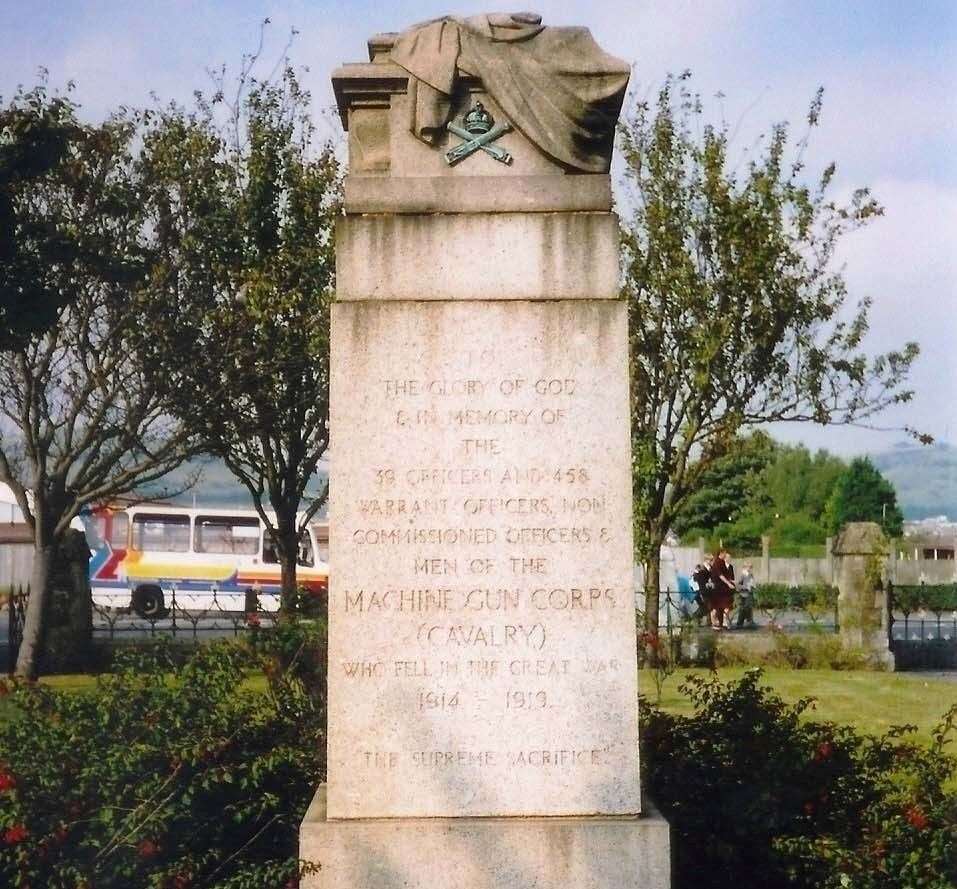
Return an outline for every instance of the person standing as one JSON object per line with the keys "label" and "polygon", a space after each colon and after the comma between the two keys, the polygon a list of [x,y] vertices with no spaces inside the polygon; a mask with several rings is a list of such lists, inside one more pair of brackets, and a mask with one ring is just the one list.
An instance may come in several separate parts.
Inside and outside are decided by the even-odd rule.
{"label": "person standing", "polygon": [[748,629],[755,629],[756,625],[753,616],[755,579],[753,573],[753,567],[752,563],[746,563],[740,578],[737,582],[737,587],[739,600],[738,605],[738,613],[735,628],[742,629],[746,622]]}
{"label": "person standing", "polygon": [[707,556],[702,564],[696,565],[692,578],[696,588],[695,600],[697,607],[694,618],[699,625],[702,619],[708,619],[711,611],[710,599],[713,588],[711,580],[711,574],[712,556]]}
{"label": "person standing", "polygon": [[735,588],[734,576],[730,560],[730,553],[723,547],[717,554],[712,562],[711,571],[712,583],[714,587],[711,598],[711,625],[714,630],[725,630],[724,623],[725,615],[732,607]]}
{"label": "person standing", "polygon": [[723,615],[723,627],[728,630],[732,629],[731,616],[732,612],[737,606],[738,592],[734,566],[730,554],[726,552],[725,556],[727,571],[727,577],[733,582],[733,588],[731,591],[731,599]]}

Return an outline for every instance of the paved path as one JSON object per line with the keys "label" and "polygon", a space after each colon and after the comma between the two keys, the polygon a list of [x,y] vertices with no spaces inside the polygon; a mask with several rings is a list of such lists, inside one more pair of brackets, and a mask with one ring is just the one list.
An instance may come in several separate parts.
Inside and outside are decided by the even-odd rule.
{"label": "paved path", "polygon": [[957,670],[930,670],[926,671],[906,671],[910,675],[918,675],[924,678],[937,679],[957,683]]}

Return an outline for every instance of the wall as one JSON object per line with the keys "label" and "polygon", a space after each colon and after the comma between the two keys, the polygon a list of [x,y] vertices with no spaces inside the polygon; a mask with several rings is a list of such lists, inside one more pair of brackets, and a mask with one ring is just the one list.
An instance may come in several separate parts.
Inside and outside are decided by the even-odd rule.
{"label": "wall", "polygon": [[[834,557],[816,558],[798,558],[770,557],[766,548],[765,555],[734,559],[735,570],[739,574],[746,562],[752,563],[757,583],[779,583],[794,586],[809,585],[819,583],[838,584]],[[957,583],[957,560],[901,559],[893,557],[897,548],[893,547],[887,568],[888,578],[897,585]],[[661,550],[661,589],[677,590],[677,576],[690,577],[695,565],[704,559],[705,550],[699,546],[665,547]],[[640,566],[636,566],[635,573],[636,590],[643,590],[643,573]]]}
{"label": "wall", "polygon": [[26,586],[29,582],[30,578],[33,549],[32,544],[17,542],[0,542],[0,592],[5,592],[11,586]]}

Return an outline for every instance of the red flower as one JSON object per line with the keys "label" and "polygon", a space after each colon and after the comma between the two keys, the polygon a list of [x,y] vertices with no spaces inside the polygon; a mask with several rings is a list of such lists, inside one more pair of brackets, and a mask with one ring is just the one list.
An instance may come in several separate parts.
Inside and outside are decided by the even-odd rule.
{"label": "red flower", "polygon": [[4,771],[0,771],[0,793],[14,789],[16,786],[16,780],[12,775]]}
{"label": "red flower", "polygon": [[832,756],[833,750],[831,743],[828,741],[823,741],[818,746],[813,760],[818,763],[822,762],[828,759]]}
{"label": "red flower", "polygon": [[254,612],[246,614],[246,622],[247,626],[254,627],[259,627],[261,624],[261,620],[258,614]]}
{"label": "red flower", "polygon": [[15,845],[26,839],[29,834],[29,832],[25,826],[21,824],[15,824],[4,831],[2,838],[5,845]]}
{"label": "red flower", "polygon": [[190,874],[186,873],[177,873],[174,877],[171,885],[172,889],[190,889],[192,882],[192,878]]}
{"label": "red flower", "polygon": [[919,830],[925,829],[929,825],[929,820],[920,807],[915,805],[906,810],[905,815],[906,820],[914,827]]}
{"label": "red flower", "polygon": [[151,839],[142,839],[137,845],[137,853],[141,859],[148,859],[154,857],[159,853],[160,849],[159,845]]}

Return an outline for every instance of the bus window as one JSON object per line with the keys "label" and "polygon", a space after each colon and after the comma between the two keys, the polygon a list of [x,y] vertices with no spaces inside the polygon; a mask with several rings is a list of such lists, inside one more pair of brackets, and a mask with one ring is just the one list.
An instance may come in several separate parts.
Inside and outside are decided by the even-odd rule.
{"label": "bus window", "polygon": [[326,563],[329,561],[329,541],[328,526],[325,524],[315,524],[311,526],[315,536],[317,554],[319,561]]}
{"label": "bus window", "polygon": [[91,549],[96,550],[101,548],[105,542],[104,538],[106,525],[106,518],[100,514],[84,520],[84,532],[87,544]]}
{"label": "bus window", "polygon": [[[315,563],[311,537],[308,530],[304,530],[300,538],[297,559],[297,564],[304,567],[313,567]],[[263,559],[264,563],[278,564],[279,560],[275,545],[268,531],[264,537]]]}
{"label": "bus window", "polygon": [[314,555],[311,536],[308,530],[304,530],[300,538],[298,554],[297,559],[298,565],[306,567],[313,567],[315,563]]}
{"label": "bus window", "polygon": [[110,534],[110,544],[113,549],[126,549],[128,544],[128,538],[129,520],[128,515],[124,512],[116,512],[112,514],[112,520]]}
{"label": "bus window", "polygon": [[194,548],[197,553],[257,555],[259,546],[260,524],[258,518],[247,518],[208,515],[195,517]]}
{"label": "bus window", "polygon": [[132,523],[132,548],[141,551],[188,552],[190,548],[190,520],[188,515],[172,515],[141,513],[134,515]]}

